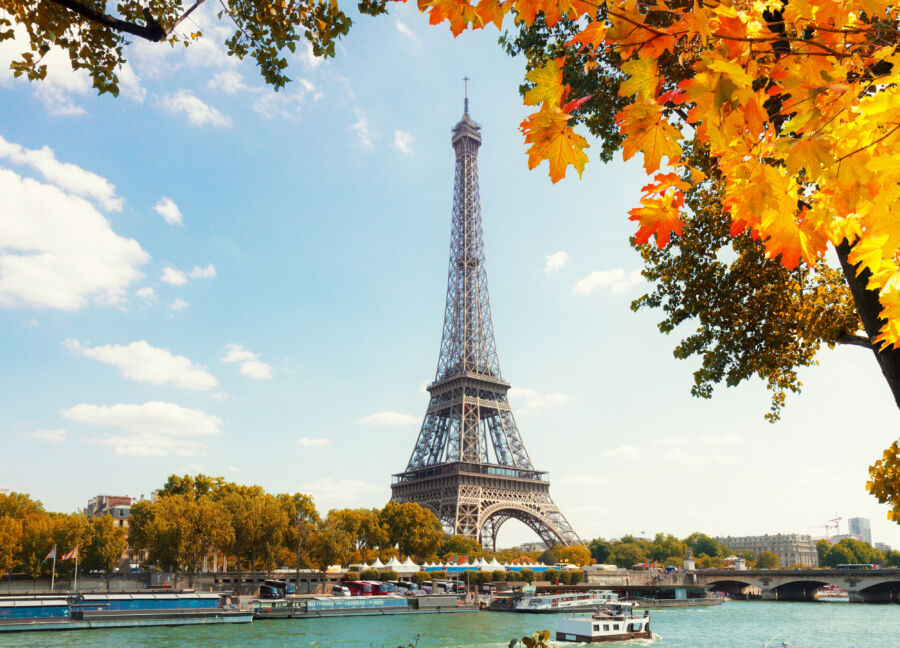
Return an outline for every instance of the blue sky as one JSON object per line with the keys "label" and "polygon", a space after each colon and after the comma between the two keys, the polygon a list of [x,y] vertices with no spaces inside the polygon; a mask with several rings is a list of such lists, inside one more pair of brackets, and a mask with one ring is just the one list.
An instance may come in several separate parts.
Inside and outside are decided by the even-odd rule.
{"label": "blue sky", "polygon": [[[494,28],[455,39],[404,4],[379,18],[359,17],[333,60],[319,61],[302,47],[291,60],[292,85],[278,95],[263,87],[253,65],[226,58],[221,44],[226,31],[202,8],[194,18],[206,35],[188,51],[140,42],[130,47],[121,97],[95,96],[88,80],[51,54],[48,81],[39,86],[0,75],[0,359],[1,487],[31,493],[54,510],[76,510],[96,493],[147,495],[169,474],[202,471],[278,491],[310,491],[322,508],[383,505],[389,497],[389,475],[405,468],[428,399],[423,386],[434,377],[444,308],[453,169],[450,129],[462,113],[462,76],[470,76],[471,115],[484,127],[480,167],[488,272],[500,361],[523,438],[536,466],[550,471],[553,496],[583,538],[646,532],[741,534],[791,531],[821,535],[829,517],[870,516],[875,539],[900,546],[900,530],[863,488],[867,466],[897,437],[897,410],[870,354],[857,348],[823,352],[820,366],[802,373],[804,394],[790,398],[781,424],[766,424],[767,394],[759,382],[719,392],[711,402],[689,397],[693,363],[672,359],[676,337],[657,333],[658,313],[633,314],[627,306],[640,291],[638,258],[626,242],[634,227],[626,218],[645,180],[639,164],[591,162],[582,176],[551,185],[544,168],[528,171],[518,124],[527,113],[517,93],[525,62],[502,55]],[[505,544],[533,539],[528,529],[510,521],[500,534]],[[4,69],[15,44],[0,44]]]}

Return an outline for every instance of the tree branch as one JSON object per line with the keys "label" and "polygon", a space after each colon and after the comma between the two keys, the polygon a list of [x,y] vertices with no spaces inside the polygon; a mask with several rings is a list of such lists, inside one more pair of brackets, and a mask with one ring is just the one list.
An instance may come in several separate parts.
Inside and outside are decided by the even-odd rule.
{"label": "tree branch", "polygon": [[[882,315],[882,308],[877,290],[872,290],[867,287],[871,273],[867,268],[858,274],[858,266],[850,264],[849,257],[852,246],[845,238],[840,245],[835,246],[843,271],[868,338],[874,340],[885,321]],[[885,347],[879,343],[872,343],[869,347],[873,352],[899,409],[900,407],[900,350]]]}
{"label": "tree branch", "polygon": [[68,9],[94,22],[98,23],[116,31],[124,32],[152,41],[157,42],[165,40],[167,36],[167,32],[152,15],[148,8],[144,8],[143,13],[146,25],[140,25],[110,16],[76,0],[46,0],[46,1]]}
{"label": "tree branch", "polygon": [[859,335],[844,333],[835,340],[838,344],[859,346],[871,350],[873,349],[873,345],[868,337]]}

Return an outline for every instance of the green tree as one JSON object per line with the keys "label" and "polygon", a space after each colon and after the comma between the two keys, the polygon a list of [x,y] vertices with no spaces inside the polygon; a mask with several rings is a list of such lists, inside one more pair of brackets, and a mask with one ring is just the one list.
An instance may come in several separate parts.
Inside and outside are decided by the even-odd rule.
{"label": "green tree", "polygon": [[612,551],[612,545],[608,542],[600,538],[596,538],[588,543],[588,548],[594,561],[598,564],[606,564]]}
{"label": "green tree", "polygon": [[546,565],[553,565],[560,562],[560,557],[556,547],[552,547],[554,548],[549,548],[542,552],[538,558],[538,561]]}
{"label": "green tree", "polygon": [[815,544],[818,558],[818,563],[820,566],[824,565],[824,560],[827,553],[831,545],[826,539],[818,539]]}
{"label": "green tree", "polygon": [[670,556],[683,557],[687,545],[671,534],[667,534],[657,533],[650,545],[648,554],[651,560],[655,560],[661,563],[665,563]]}
{"label": "green tree", "polygon": [[379,577],[381,572],[376,569],[363,569],[360,575],[360,580],[364,580],[371,581],[380,580]]}
{"label": "green tree", "polygon": [[781,561],[779,556],[774,553],[766,551],[762,551],[759,555],[756,562],[756,567],[759,569],[777,569],[780,565]]}
{"label": "green tree", "polygon": [[533,582],[535,578],[535,573],[532,569],[528,568],[523,568],[520,572],[521,579],[529,583]]}
{"label": "green tree", "polygon": [[823,562],[824,566],[833,567],[844,564],[857,564],[857,560],[852,550],[845,544],[839,543],[832,546],[826,554]]}
{"label": "green tree", "polygon": [[646,552],[640,544],[633,542],[616,541],[612,545],[612,552],[607,559],[619,567],[626,568],[630,568],[634,565],[639,563],[646,562]]}
{"label": "green tree", "polygon": [[299,585],[300,579],[300,570],[304,563],[309,564],[310,560],[308,554],[314,529],[320,522],[320,517],[311,496],[301,493],[290,495],[285,494],[279,495],[279,500],[291,523],[292,537],[287,537],[287,542],[295,551],[295,580]]}
{"label": "green tree", "polygon": [[891,549],[885,552],[885,558],[884,563],[885,567],[896,568],[900,567],[900,551]]}
{"label": "green tree", "polygon": [[883,559],[879,551],[874,548],[871,544],[851,538],[844,538],[838,544],[847,547],[851,552],[855,559],[854,563],[863,564],[880,564]]}
{"label": "green tree", "polygon": [[548,569],[543,572],[542,580],[548,581],[552,584],[554,584],[561,578],[561,574],[560,570],[554,569]]}
{"label": "green tree", "polygon": [[726,552],[722,546],[712,538],[700,532],[696,532],[684,539],[684,543],[692,549],[696,558],[703,554],[712,557],[726,556]]}
{"label": "green tree", "polygon": [[584,581],[584,570],[574,570],[569,572],[569,584],[576,585]]}
{"label": "green tree", "polygon": [[[118,93],[119,71],[126,59],[126,50],[133,37],[159,43],[157,47],[191,46],[202,35],[201,31],[191,33],[193,27],[183,22],[204,0],[155,0],[150,5],[130,0],[114,3],[98,0],[0,0],[0,8],[8,17],[3,23],[24,25],[30,45],[11,66],[16,76],[24,74],[31,80],[42,80],[46,74],[44,55],[53,48],[59,48],[67,54],[74,69],[86,68],[99,92]],[[352,21],[334,0],[298,0],[288,4],[251,2],[232,0],[221,4],[217,14],[224,28],[235,30],[225,42],[228,54],[242,59],[249,54],[255,60],[265,81],[278,89],[290,80],[285,73],[287,52],[293,52],[303,39],[311,43],[315,56],[334,56],[336,40],[348,32]],[[359,12],[375,15],[384,12],[384,0],[359,0]],[[13,38],[14,29],[0,31],[0,41]]]}
{"label": "green tree", "polygon": [[391,501],[381,511],[380,517],[381,523],[387,533],[389,543],[395,545],[402,554],[412,556],[416,562],[420,562],[430,555],[434,554],[441,545],[444,537],[439,520],[431,511],[414,502],[399,503]]}

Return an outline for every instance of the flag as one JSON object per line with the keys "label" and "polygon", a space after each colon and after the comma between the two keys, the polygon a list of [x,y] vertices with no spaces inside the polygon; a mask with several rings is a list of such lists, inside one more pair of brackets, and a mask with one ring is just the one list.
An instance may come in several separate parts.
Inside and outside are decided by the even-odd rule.
{"label": "flag", "polygon": [[44,561],[54,559],[56,556],[56,547],[54,544],[54,546],[47,555],[44,560]]}
{"label": "flag", "polygon": [[60,559],[61,560],[78,559],[78,547],[76,546],[73,550],[64,554]]}

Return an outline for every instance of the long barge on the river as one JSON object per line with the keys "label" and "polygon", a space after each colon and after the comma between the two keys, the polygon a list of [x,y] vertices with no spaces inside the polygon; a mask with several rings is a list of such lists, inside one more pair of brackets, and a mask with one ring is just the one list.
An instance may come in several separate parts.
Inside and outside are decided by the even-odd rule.
{"label": "long barge on the river", "polygon": [[266,599],[255,599],[250,602],[254,619],[313,618],[347,616],[375,616],[403,614],[478,612],[478,607],[458,595],[430,595],[406,596],[391,594],[376,596],[299,596],[272,600]]}
{"label": "long barge on the river", "polygon": [[248,623],[252,621],[252,613],[228,604],[220,594],[210,593],[181,592],[175,593],[97,594],[92,593],[46,596],[14,596],[0,597],[0,633],[51,630],[73,630],[234,623]]}

